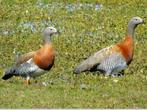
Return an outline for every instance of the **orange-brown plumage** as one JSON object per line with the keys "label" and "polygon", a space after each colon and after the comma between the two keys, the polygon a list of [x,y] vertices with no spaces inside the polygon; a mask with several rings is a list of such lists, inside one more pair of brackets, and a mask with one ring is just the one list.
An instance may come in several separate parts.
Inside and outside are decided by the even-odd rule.
{"label": "orange-brown plumage", "polygon": [[128,63],[132,60],[133,56],[133,38],[129,36],[126,36],[124,41],[121,43],[117,44],[118,48],[119,48],[121,53],[124,57],[125,58],[127,63]]}
{"label": "orange-brown plumage", "polygon": [[43,74],[47,73],[46,70],[50,70],[54,63],[55,54],[53,46],[51,42],[51,37],[52,35],[57,33],[58,32],[55,28],[51,27],[47,27],[43,32],[43,46],[39,50],[27,53],[27,54],[22,55],[18,58],[16,60],[15,65],[12,66],[12,67],[5,71],[5,73],[2,79],[6,80],[12,77],[13,76],[20,76],[26,78],[27,84],[28,84],[30,77],[32,77],[34,78]]}
{"label": "orange-brown plumage", "polygon": [[115,45],[112,45],[108,47],[102,49],[92,55],[85,60],[80,63],[74,70],[74,73],[80,73],[86,71],[100,71],[105,72],[105,75],[117,76],[118,75],[119,77],[119,72],[120,72],[126,68],[131,62],[133,58],[133,45],[134,47],[133,41],[135,28],[136,28],[138,24],[141,24],[145,22],[139,17],[133,17],[129,22],[128,24],[127,31],[125,38],[122,42]]}
{"label": "orange-brown plumage", "polygon": [[54,62],[55,53],[53,47],[51,43],[50,44],[46,44],[40,49],[36,52],[33,58],[34,61],[36,65],[40,67],[42,69],[48,70],[53,66]]}

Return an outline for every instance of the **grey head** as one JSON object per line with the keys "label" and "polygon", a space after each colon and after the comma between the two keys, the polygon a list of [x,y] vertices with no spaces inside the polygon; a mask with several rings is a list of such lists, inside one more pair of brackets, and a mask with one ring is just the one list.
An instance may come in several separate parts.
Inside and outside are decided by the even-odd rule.
{"label": "grey head", "polygon": [[58,34],[58,32],[56,28],[52,27],[46,27],[44,31],[43,32],[43,42],[45,43],[49,43],[52,35],[57,34]]}
{"label": "grey head", "polygon": [[127,35],[133,37],[135,29],[137,26],[137,25],[145,23],[144,22],[144,20],[139,17],[134,17],[129,21],[128,26]]}

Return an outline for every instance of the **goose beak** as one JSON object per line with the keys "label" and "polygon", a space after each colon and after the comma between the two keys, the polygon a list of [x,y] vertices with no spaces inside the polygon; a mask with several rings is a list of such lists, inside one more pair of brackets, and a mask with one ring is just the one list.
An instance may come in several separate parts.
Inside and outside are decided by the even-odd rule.
{"label": "goose beak", "polygon": [[143,18],[141,24],[145,24],[145,20],[144,22]]}
{"label": "goose beak", "polygon": [[60,31],[57,31],[56,34],[60,34]]}

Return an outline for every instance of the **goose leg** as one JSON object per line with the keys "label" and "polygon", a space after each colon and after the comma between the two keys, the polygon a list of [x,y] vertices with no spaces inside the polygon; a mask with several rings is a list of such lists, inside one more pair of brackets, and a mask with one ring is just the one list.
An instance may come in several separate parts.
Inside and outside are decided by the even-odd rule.
{"label": "goose leg", "polygon": [[26,81],[25,79],[25,84],[28,85],[30,84],[30,76],[27,76]]}

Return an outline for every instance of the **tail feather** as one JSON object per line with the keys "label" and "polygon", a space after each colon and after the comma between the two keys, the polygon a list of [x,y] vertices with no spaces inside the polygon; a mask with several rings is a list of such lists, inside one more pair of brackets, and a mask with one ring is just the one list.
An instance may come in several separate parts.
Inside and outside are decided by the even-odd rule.
{"label": "tail feather", "polygon": [[78,74],[85,71],[90,69],[89,65],[88,65],[87,61],[84,61],[74,69],[74,73],[77,74]]}
{"label": "tail feather", "polygon": [[80,69],[76,67],[73,72],[76,74],[77,74],[81,73]]}
{"label": "tail feather", "polygon": [[77,66],[74,70],[74,73],[78,74],[85,71],[95,71],[97,69],[97,65],[99,65],[99,60],[97,60],[94,56],[90,56],[90,57],[83,61],[82,62],[81,64]]}
{"label": "tail feather", "polygon": [[11,68],[7,70],[6,69],[4,76],[1,78],[4,80],[6,80],[12,77],[13,77],[13,76],[15,72],[15,68]]}

